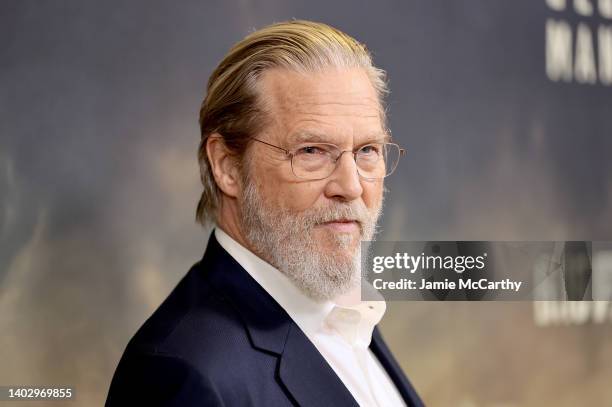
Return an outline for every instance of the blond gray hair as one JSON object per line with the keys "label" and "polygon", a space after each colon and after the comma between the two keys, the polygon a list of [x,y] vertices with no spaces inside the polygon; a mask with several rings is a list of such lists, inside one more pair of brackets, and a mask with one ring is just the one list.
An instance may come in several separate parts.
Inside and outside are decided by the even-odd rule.
{"label": "blond gray hair", "polygon": [[198,151],[198,158],[203,189],[196,211],[196,220],[203,225],[216,220],[221,193],[214,179],[206,150],[206,144],[210,135],[217,134],[221,136],[226,146],[237,159],[243,157],[251,137],[257,135],[267,123],[266,111],[258,96],[257,81],[265,70],[273,68],[283,68],[304,73],[321,71],[327,68],[361,68],[365,70],[379,97],[382,118],[384,123],[383,99],[387,89],[385,72],[373,65],[371,55],[365,46],[350,36],[326,24],[300,20],[293,20],[267,26],[250,34],[233,46],[211,75],[208,82],[206,96],[201,106],[199,118],[201,135],[201,140]]}

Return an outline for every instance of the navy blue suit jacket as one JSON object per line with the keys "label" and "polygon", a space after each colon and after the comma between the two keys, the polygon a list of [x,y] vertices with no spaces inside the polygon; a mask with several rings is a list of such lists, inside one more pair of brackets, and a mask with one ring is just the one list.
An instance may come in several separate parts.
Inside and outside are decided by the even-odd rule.
{"label": "navy blue suit jacket", "polygon": [[[195,264],[163,303],[143,325],[128,344],[113,377],[106,403],[107,407],[128,406],[357,406],[356,401],[316,348],[284,310],[219,244],[212,235],[203,259]],[[394,359],[376,328],[370,347],[409,406],[422,406],[422,402]]]}

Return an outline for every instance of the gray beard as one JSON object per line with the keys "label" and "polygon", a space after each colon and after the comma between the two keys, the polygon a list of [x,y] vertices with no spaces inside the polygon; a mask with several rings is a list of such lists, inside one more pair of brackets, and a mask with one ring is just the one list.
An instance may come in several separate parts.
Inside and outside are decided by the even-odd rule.
{"label": "gray beard", "polygon": [[326,208],[312,208],[299,212],[292,212],[287,209],[269,206],[260,195],[254,182],[246,179],[241,208],[241,225],[247,239],[255,253],[283,273],[304,293],[316,301],[331,300],[347,292],[360,283],[361,253],[361,242],[355,242],[355,236],[342,233],[336,234],[333,238],[332,244],[338,248],[331,253],[325,253],[320,246],[320,242],[313,238],[314,229],[318,224],[342,218],[358,219],[361,230],[360,241],[372,241],[376,232],[376,224],[381,212],[382,205],[369,211],[361,201],[346,203],[334,201]]}

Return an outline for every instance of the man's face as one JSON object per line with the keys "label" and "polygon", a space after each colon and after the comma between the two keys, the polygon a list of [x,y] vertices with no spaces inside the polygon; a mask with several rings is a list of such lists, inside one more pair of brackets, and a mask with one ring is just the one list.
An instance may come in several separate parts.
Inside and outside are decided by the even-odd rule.
{"label": "man's face", "polygon": [[[358,279],[358,261],[360,241],[372,239],[383,198],[383,180],[366,180],[360,177],[352,154],[344,153],[338,161],[335,171],[326,179],[311,181],[297,178],[292,171],[291,162],[283,152],[255,141],[250,148],[251,163],[248,167],[242,207],[245,233],[260,255],[291,277],[313,297],[326,298],[340,294]],[[385,138],[377,95],[365,72],[361,69],[341,70],[331,69],[322,73],[302,74],[286,70],[277,69],[266,72],[261,79],[260,93],[272,120],[256,138],[292,151],[297,146],[321,142],[334,144],[342,150],[350,150],[373,141],[379,141]]]}

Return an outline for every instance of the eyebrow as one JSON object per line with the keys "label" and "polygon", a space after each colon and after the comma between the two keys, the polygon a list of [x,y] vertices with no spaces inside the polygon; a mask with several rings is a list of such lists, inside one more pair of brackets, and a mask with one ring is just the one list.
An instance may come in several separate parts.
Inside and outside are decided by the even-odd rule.
{"label": "eyebrow", "polygon": [[[307,130],[309,131],[299,131],[290,136],[290,142],[297,144],[306,142],[319,143],[338,144],[331,140],[329,136],[319,133],[315,131]],[[363,142],[359,143],[359,145],[362,145],[374,142],[389,142],[391,139],[390,135],[384,132],[376,132],[372,134],[363,138]]]}
{"label": "eyebrow", "polygon": [[318,143],[331,142],[328,137],[323,134],[311,131],[306,131],[302,130],[290,136],[290,141],[297,144],[304,142],[316,142]]}

